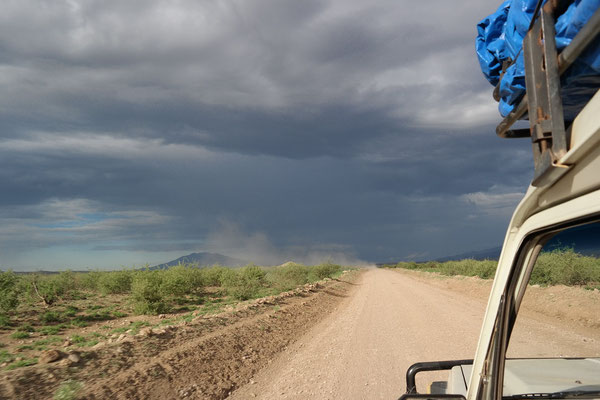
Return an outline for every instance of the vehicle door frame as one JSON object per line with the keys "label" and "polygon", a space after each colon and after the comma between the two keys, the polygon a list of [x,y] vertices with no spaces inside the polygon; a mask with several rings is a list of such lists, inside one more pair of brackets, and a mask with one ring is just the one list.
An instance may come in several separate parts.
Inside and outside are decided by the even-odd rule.
{"label": "vehicle door frame", "polygon": [[555,234],[568,228],[589,223],[600,219],[600,190],[596,190],[539,212],[527,218],[519,228],[512,227],[507,234],[491,294],[479,342],[478,350],[475,357],[467,396],[467,400],[482,400],[501,399],[505,356],[511,332],[534,264],[544,244]]}

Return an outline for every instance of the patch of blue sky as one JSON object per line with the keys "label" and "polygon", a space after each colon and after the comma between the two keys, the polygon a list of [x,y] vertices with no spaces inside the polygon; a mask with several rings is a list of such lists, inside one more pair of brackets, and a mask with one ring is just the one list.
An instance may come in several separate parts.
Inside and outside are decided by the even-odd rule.
{"label": "patch of blue sky", "polygon": [[48,229],[55,229],[76,228],[83,227],[87,225],[103,221],[110,218],[110,217],[103,213],[82,213],[76,215],[77,219],[58,221],[48,223],[34,224],[32,225],[39,228]]}
{"label": "patch of blue sky", "polygon": [[98,213],[86,213],[78,214],[77,216],[89,222],[99,222],[105,220],[109,218],[113,218],[115,217],[110,217],[106,214],[97,212]]}
{"label": "patch of blue sky", "polygon": [[61,221],[49,223],[35,224],[32,225],[39,228],[48,229],[74,228],[81,227],[82,227],[88,224],[90,222],[84,221],[74,220],[76,221]]}

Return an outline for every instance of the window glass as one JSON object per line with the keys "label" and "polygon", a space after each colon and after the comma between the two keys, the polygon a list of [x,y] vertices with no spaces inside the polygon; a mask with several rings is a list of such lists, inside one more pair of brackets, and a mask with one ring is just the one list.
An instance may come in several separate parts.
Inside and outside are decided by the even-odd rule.
{"label": "window glass", "polygon": [[[545,244],[535,263],[508,346],[504,380],[504,396],[525,393],[546,393],[567,390],[600,390],[600,222],[561,231]],[[555,358],[532,360],[509,360],[512,358]]]}

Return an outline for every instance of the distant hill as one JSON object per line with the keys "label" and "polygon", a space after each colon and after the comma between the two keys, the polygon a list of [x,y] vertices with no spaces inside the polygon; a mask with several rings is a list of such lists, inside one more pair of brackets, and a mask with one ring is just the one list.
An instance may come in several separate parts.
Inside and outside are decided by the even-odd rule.
{"label": "distant hill", "polygon": [[543,251],[549,251],[560,248],[573,248],[575,252],[588,256],[600,257],[600,223],[593,223],[595,224],[586,225],[569,229],[558,234],[551,239],[544,247]]}
{"label": "distant hill", "polygon": [[[573,248],[575,252],[587,256],[600,257],[600,223],[593,223],[595,224],[586,225],[569,229],[559,233],[555,236],[544,246],[543,251],[550,251],[562,248]],[[489,259],[496,260],[500,257],[501,247],[490,248],[490,249],[468,252],[452,256],[443,257],[435,260],[441,262],[446,261],[466,259],[474,259],[478,260]]]}
{"label": "distant hill", "polygon": [[164,269],[181,264],[195,264],[201,266],[209,266],[217,264],[225,266],[232,266],[232,267],[245,265],[247,263],[241,260],[216,253],[202,252],[188,254],[169,262],[154,266],[150,268],[151,270]]}
{"label": "distant hill", "polygon": [[487,260],[485,259],[494,260],[498,260],[501,252],[501,247],[496,247],[482,250],[472,251],[450,256],[439,258],[433,261],[443,262],[448,261],[462,260],[464,259]]}
{"label": "distant hill", "polygon": [[[431,261],[435,261],[440,262],[460,260],[467,259],[484,260],[488,259],[493,260],[498,260],[501,251],[501,247],[495,247],[488,249],[482,250],[472,251],[450,256],[447,256],[435,259],[411,260],[420,263]],[[384,265],[392,265],[398,262],[387,262],[385,263],[376,263],[376,266],[380,267]],[[402,261],[408,261],[407,259]]]}

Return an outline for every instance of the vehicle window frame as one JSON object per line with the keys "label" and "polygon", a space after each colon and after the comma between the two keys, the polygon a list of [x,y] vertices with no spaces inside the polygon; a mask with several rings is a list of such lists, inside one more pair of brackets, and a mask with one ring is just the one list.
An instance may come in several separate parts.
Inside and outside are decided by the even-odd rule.
{"label": "vehicle window frame", "polygon": [[486,398],[502,399],[506,354],[517,315],[535,264],[540,253],[545,244],[555,235],[568,229],[600,222],[600,214],[594,214],[585,217],[552,225],[534,230],[525,236],[520,245],[508,279],[502,295],[501,302],[495,322],[491,345],[485,360],[491,379],[487,381],[481,380],[479,394],[487,393]]}

